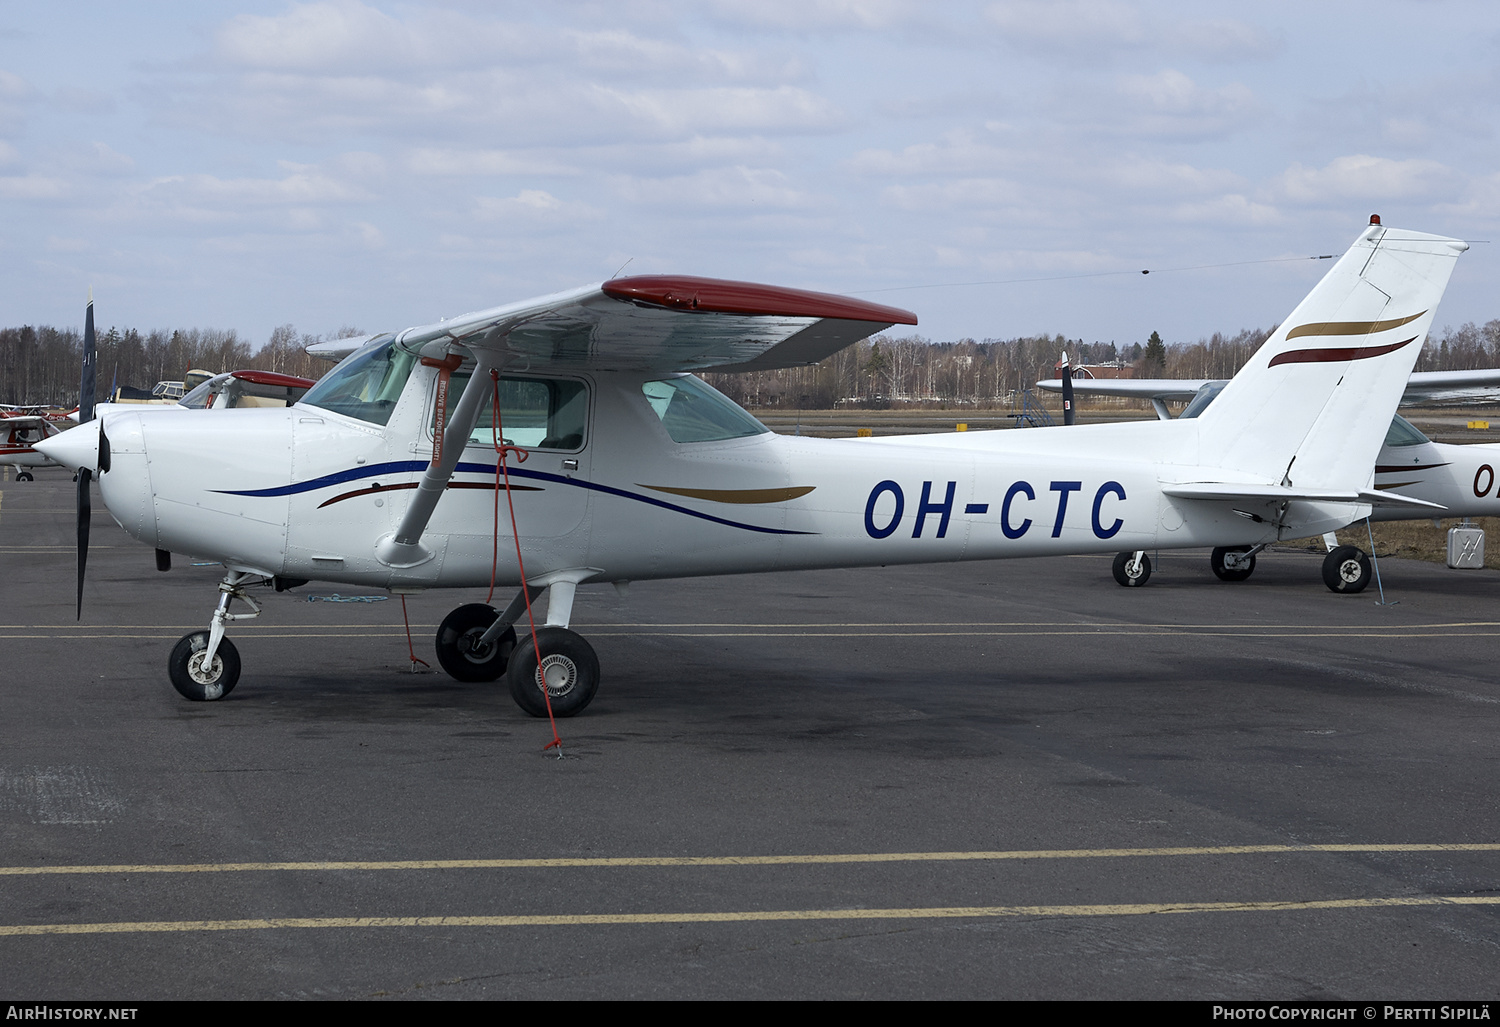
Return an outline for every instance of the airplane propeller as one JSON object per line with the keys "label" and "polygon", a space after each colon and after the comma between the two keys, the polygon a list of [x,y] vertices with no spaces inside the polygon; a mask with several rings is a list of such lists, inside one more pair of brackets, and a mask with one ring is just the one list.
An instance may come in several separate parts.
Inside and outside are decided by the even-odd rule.
{"label": "airplane propeller", "polygon": [[[77,619],[81,620],[81,610],[91,522],[91,496],[90,485],[93,474],[92,469],[86,466],[79,466],[77,473]],[[80,426],[94,417],[96,381],[96,345],[93,304],[91,296],[86,309],[83,359],[81,375],[78,417]]]}
{"label": "airplane propeller", "polygon": [[1074,398],[1071,367],[1067,353],[1063,352],[1059,365],[1062,388],[1064,425],[1074,425],[1076,421],[1076,412],[1074,406]]}

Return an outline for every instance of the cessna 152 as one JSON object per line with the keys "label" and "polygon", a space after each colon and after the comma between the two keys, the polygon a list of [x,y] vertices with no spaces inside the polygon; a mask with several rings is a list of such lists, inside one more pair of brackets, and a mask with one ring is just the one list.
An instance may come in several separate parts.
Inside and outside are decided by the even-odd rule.
{"label": "cessna 152", "polygon": [[[1500,491],[1496,470],[1500,465],[1500,444],[1436,444],[1402,416],[1394,414],[1375,462],[1374,489],[1435,504],[1449,517],[1500,516]],[[1189,401],[1177,418],[1196,419],[1229,383],[1223,380],[1127,379],[1075,379],[1065,370],[1061,379],[1038,382],[1038,387],[1053,392],[1150,399],[1159,418],[1170,419],[1167,402]],[[1401,402],[1451,402],[1492,400],[1500,396],[1500,368],[1441,372],[1414,372],[1408,380]],[[1362,592],[1373,576],[1369,555],[1356,545],[1340,545],[1331,531],[1323,536],[1328,550],[1322,569],[1323,582],[1334,593]],[[1253,573],[1256,555],[1265,545],[1225,546],[1213,549],[1209,565],[1216,576],[1225,581],[1243,581]],[[1116,581],[1127,588],[1144,585],[1151,575],[1151,561],[1145,552],[1118,553],[1113,570]],[[1368,514],[1372,520],[1417,519],[1433,515],[1397,506],[1378,506]]]}
{"label": "cessna 152", "polygon": [[[241,662],[225,631],[230,621],[260,612],[246,590],[253,584],[287,587],[308,579],[407,590],[504,584],[520,589],[508,606],[460,605],[442,623],[435,642],[442,667],[459,680],[507,679],[514,700],[529,714],[576,715],[599,685],[598,661],[586,640],[568,628],[578,584],[746,572],[1100,552],[1185,544],[1245,544],[1320,533],[1349,523],[1377,504],[1437,508],[1371,488],[1375,456],[1464,242],[1371,224],[1202,416],[1189,420],[836,441],[776,435],[687,371],[773,368],[814,362],[875,331],[916,318],[901,310],[819,293],[687,277],[628,277],[375,338],[347,358],[286,411],[114,413],[45,442],[49,455],[98,476],[102,499],[123,529],[150,546],[220,561],[227,567],[209,629],[184,636],[168,659],[172,684],[189,699],[218,699],[236,684]],[[546,627],[516,638],[531,594],[549,591]],[[514,560],[498,541],[514,534]],[[498,489],[514,493],[508,515]],[[252,612],[229,612],[242,599]]]}

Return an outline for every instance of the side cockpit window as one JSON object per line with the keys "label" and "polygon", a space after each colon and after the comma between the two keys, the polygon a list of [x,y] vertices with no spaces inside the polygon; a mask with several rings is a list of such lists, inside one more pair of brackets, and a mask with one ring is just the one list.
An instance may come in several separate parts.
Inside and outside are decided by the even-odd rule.
{"label": "side cockpit window", "polygon": [[[588,393],[584,383],[575,380],[510,377],[501,377],[498,384],[500,420],[506,443],[528,449],[575,451],[583,447],[586,435]],[[495,396],[491,393],[482,405],[481,414],[469,439],[469,445],[491,445],[495,437],[494,418]],[[466,373],[454,373],[449,388],[450,411],[457,403],[471,377]]]}

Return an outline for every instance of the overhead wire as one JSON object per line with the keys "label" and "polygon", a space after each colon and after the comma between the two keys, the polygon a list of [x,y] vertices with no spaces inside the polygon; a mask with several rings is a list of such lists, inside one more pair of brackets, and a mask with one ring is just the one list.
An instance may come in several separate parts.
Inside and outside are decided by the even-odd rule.
{"label": "overhead wire", "polygon": [[926,289],[1023,284],[1117,276],[1158,274],[1242,266],[1258,264],[1330,260],[1338,255],[1329,254],[1298,257],[1270,258],[1222,263],[1151,269],[1103,271],[1038,277],[982,281],[935,283],[885,287],[874,289],[849,291],[850,295],[865,295],[877,293]]}

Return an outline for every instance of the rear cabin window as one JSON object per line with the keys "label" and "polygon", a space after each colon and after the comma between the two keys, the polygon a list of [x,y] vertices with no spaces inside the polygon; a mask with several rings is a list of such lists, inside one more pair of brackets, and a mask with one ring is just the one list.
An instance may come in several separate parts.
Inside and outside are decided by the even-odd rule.
{"label": "rear cabin window", "polygon": [[[500,417],[505,443],[529,449],[578,450],[584,446],[587,416],[587,390],[582,382],[566,379],[544,379],[500,377],[498,390]],[[468,440],[468,445],[491,445],[494,440],[494,392],[484,399],[480,416]],[[448,397],[450,416],[471,377],[466,373],[455,373],[450,380]],[[436,411],[434,406],[433,421],[435,427]]]}
{"label": "rear cabin window", "polygon": [[1408,421],[1399,415],[1395,415],[1387,433],[1384,444],[1388,447],[1403,447],[1424,444],[1430,441],[1423,433]]}
{"label": "rear cabin window", "polygon": [[684,376],[645,382],[642,387],[645,397],[672,439],[679,443],[718,441],[768,433],[769,429],[729,399],[696,377]]}

